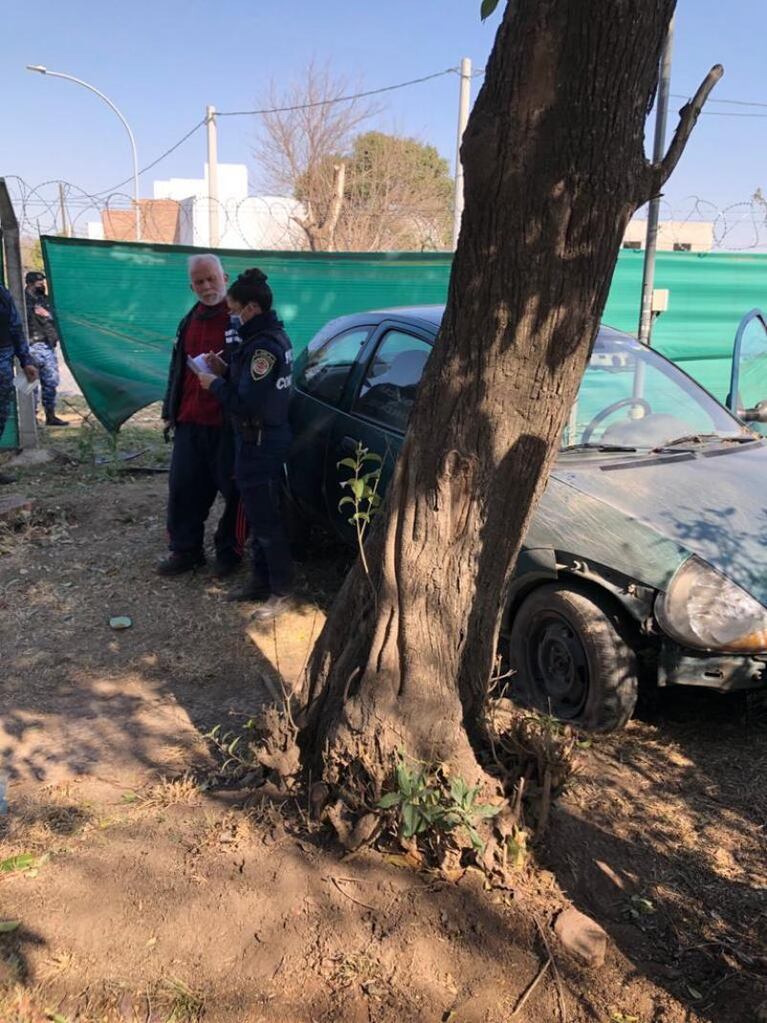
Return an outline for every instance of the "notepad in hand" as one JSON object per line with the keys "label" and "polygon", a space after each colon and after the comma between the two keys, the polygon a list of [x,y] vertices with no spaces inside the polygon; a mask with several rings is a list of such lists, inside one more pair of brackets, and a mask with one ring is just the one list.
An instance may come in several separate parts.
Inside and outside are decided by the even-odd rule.
{"label": "notepad in hand", "polygon": [[187,365],[189,369],[197,375],[204,374],[210,374],[211,371],[205,354],[201,354],[194,357],[187,356]]}

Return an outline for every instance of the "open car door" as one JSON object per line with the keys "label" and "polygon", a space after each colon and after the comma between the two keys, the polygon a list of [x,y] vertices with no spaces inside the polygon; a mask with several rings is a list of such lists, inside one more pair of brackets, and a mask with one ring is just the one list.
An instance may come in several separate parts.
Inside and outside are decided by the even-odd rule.
{"label": "open car door", "polygon": [[746,422],[757,432],[767,435],[767,315],[758,309],[753,309],[740,320],[734,343],[730,386],[727,404],[731,411]]}

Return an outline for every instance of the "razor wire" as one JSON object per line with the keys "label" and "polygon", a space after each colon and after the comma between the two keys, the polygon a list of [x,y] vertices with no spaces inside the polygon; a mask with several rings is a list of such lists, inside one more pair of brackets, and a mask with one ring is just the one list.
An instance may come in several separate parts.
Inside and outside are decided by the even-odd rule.
{"label": "razor wire", "polygon": [[[283,196],[250,196],[219,201],[198,193],[183,199],[140,199],[142,241],[159,243],[207,246],[211,204],[217,209],[221,248],[262,250],[306,250],[310,245],[301,224],[307,212],[298,200]],[[107,195],[94,194],[69,181],[50,180],[34,185],[13,174],[6,178],[23,238],[34,239],[43,234],[70,234],[75,237],[128,241],[135,240],[134,201],[128,193],[117,191]],[[758,188],[747,198],[721,204],[694,193],[680,200],[661,199],[661,247],[697,251],[767,251],[767,196]],[[412,208],[405,211],[414,227],[412,249],[434,248],[434,208]],[[371,213],[359,210],[360,221]],[[62,225],[62,206],[66,223]],[[350,218],[358,214],[351,208]],[[701,225],[691,232],[691,225]]]}

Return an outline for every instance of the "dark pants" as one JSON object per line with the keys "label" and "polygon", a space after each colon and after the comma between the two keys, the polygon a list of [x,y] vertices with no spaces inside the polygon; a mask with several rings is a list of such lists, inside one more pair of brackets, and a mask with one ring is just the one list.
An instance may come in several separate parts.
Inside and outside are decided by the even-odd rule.
{"label": "dark pants", "polygon": [[2,437],[11,407],[14,383],[14,368],[13,364],[14,352],[13,347],[1,347],[0,352],[0,440]]}
{"label": "dark pants", "polygon": [[271,438],[266,430],[262,445],[246,444],[239,437],[236,442],[236,480],[245,510],[251,539],[251,548],[253,579],[257,586],[263,585],[273,595],[288,595],[292,589],[293,567],[289,544],[283,522],[280,496],[283,467],[290,435],[285,428]]}
{"label": "dark pants", "polygon": [[203,549],[205,523],[217,493],[221,493],[225,501],[225,508],[217,527],[214,540],[217,556],[223,560],[241,559],[246,533],[245,520],[239,494],[233,478],[233,443],[231,434],[227,429],[180,422],[176,427],[169,479],[169,496],[167,514],[167,525],[170,551],[195,553]]}

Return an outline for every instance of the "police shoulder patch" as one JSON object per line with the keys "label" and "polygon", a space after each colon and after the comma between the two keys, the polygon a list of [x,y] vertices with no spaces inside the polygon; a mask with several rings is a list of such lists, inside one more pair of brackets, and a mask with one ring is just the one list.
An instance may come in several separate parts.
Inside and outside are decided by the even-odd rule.
{"label": "police shoulder patch", "polygon": [[251,376],[254,381],[258,381],[266,377],[270,372],[274,366],[277,360],[276,356],[267,350],[261,349],[256,349],[253,354],[251,359],[250,370]]}

